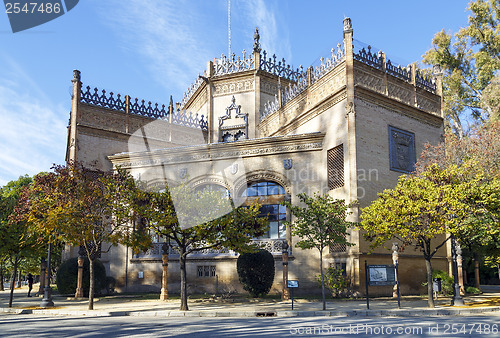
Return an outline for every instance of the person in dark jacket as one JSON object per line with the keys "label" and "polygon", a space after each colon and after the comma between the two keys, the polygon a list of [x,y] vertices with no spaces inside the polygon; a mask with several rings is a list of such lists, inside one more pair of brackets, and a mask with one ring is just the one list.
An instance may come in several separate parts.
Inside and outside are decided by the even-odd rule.
{"label": "person in dark jacket", "polygon": [[27,277],[28,286],[29,288],[28,293],[28,297],[32,297],[31,294],[30,294],[33,287],[33,283],[34,281],[33,277],[31,273],[29,273]]}

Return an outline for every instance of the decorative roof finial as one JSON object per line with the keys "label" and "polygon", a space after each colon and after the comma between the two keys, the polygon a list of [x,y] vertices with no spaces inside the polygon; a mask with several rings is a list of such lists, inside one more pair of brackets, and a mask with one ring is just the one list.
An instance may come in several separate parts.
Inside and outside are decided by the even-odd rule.
{"label": "decorative roof finial", "polygon": [[343,20],[344,28],[344,32],[352,30],[352,26],[351,19],[348,17],[347,17]]}
{"label": "decorative roof finial", "polygon": [[261,53],[260,43],[259,41],[260,37],[259,32],[257,27],[255,28],[254,39],[253,52]]}
{"label": "decorative roof finial", "polygon": [[80,81],[81,77],[80,74],[81,74],[79,70],[73,70],[73,80],[72,80],[73,82],[78,81]]}

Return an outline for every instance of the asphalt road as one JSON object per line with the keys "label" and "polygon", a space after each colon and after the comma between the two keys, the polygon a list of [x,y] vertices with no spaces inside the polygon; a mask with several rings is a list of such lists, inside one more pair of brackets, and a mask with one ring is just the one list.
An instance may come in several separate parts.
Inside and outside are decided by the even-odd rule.
{"label": "asphalt road", "polygon": [[328,336],[389,337],[434,337],[438,336],[453,337],[500,337],[500,313],[486,315],[468,316],[385,318],[341,317],[259,318],[216,318],[130,317],[63,317],[27,315],[0,314],[0,337],[166,337],[305,337]]}

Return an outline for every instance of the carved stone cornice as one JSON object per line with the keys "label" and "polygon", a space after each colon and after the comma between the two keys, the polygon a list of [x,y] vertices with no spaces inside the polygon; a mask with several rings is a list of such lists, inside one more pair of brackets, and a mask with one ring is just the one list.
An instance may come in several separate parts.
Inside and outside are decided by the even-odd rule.
{"label": "carved stone cornice", "polygon": [[144,167],[162,165],[169,165],[227,159],[241,158],[307,151],[321,150],[323,140],[325,133],[312,133],[305,134],[253,139],[228,143],[217,143],[205,145],[200,145],[170,148],[147,152],[131,153],[124,153],[108,156],[113,165],[128,169],[135,167]]}
{"label": "carved stone cornice", "polygon": [[360,99],[376,106],[384,107],[401,115],[410,117],[434,127],[440,127],[443,123],[443,117],[430,113],[412,106],[407,105],[401,102],[392,99],[386,96],[362,87],[355,87],[355,98]]}
{"label": "carved stone cornice", "polygon": [[253,78],[247,78],[245,79],[234,79],[233,81],[227,80],[218,82],[214,84],[214,89],[213,96],[219,96],[232,94],[237,93],[253,91],[255,87],[254,80]]}

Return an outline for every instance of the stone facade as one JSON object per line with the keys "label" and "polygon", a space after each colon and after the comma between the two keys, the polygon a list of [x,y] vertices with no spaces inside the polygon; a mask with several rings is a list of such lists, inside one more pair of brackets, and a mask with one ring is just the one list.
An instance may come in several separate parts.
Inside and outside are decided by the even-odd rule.
{"label": "stone facade", "polygon": [[[263,198],[266,203],[275,205],[285,198],[296,204],[299,193],[327,192],[332,196],[349,202],[358,200],[361,208],[367,206],[384,189],[394,187],[401,172],[396,165],[412,166],[426,143],[440,142],[443,127],[440,74],[428,78],[413,65],[404,68],[393,66],[383,53],[373,54],[370,49],[353,50],[351,21],[346,18],[343,40],[319,66],[296,70],[261,51],[257,36],[252,54],[244,53],[242,58],[224,57],[208,62],[206,71],[189,89],[181,103],[166,107],[131,100],[127,95],[122,101],[110,94],[82,90],[79,71],[75,71],[72,109],[69,129],[67,159],[90,164],[95,162],[99,168],[107,170],[120,166],[129,170],[133,175],[154,184],[174,184],[187,181],[195,186],[216,185],[228,190],[234,197],[267,182],[282,189],[279,193],[267,193]],[[131,291],[160,291],[162,271],[161,241],[147,252],[135,254],[127,247],[114,247],[102,257],[109,274],[117,278],[117,289]],[[303,250],[293,247],[297,240],[278,221],[276,231],[271,230],[268,238],[255,240],[275,255],[276,276],[272,291],[280,294],[283,290],[282,267],[282,246],[285,239],[289,245],[288,278],[300,280],[301,292],[318,292],[315,276],[319,274],[319,255],[317,250]],[[188,280],[190,292],[219,292],[242,291],[236,272],[237,253],[221,250],[188,255]],[[325,266],[345,267],[353,288],[364,292],[364,261],[374,264],[392,264],[391,253],[387,248],[379,248],[372,252],[357,229],[351,229],[350,234],[351,247],[332,246],[324,259]],[[399,255],[402,294],[419,293],[425,277],[425,264],[419,252],[407,250]],[[168,268],[169,292],[178,292],[180,275],[177,256],[171,247]],[[433,260],[436,268],[447,270],[449,248],[443,247]],[[391,295],[392,287],[379,287],[374,293]],[[359,221],[360,210],[354,208],[350,221]],[[289,221],[289,211],[281,215]],[[76,254],[69,249],[68,255]]]}

